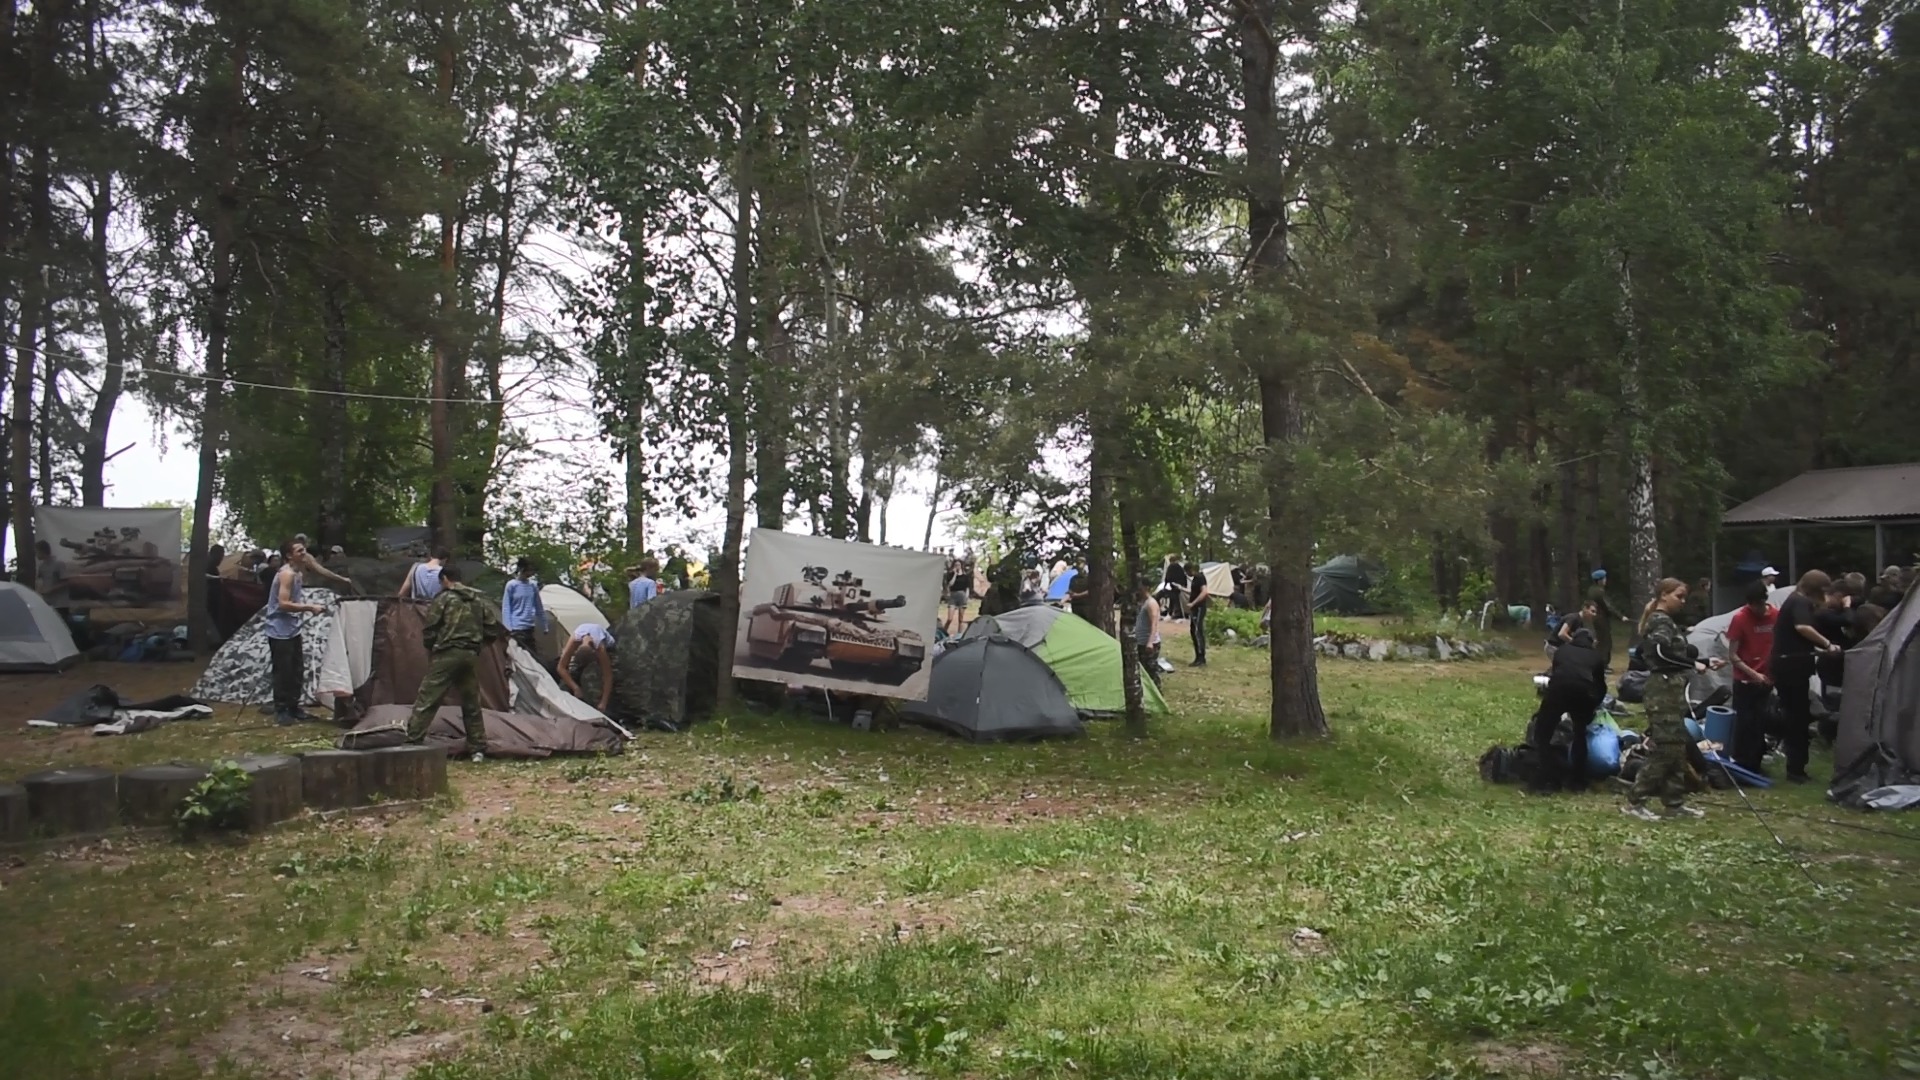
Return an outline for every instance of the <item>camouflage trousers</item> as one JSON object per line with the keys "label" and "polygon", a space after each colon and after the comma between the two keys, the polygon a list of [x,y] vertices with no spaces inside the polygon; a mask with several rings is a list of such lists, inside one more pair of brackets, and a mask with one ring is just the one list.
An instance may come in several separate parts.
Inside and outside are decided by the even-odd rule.
{"label": "camouflage trousers", "polygon": [[470,650],[449,650],[434,653],[427,673],[420,686],[408,726],[408,740],[414,743],[422,742],[434,718],[435,713],[450,692],[458,692],[467,748],[482,753],[486,748],[485,727],[481,712],[477,670],[477,654]]}
{"label": "camouflage trousers", "polygon": [[1682,673],[1656,674],[1650,676],[1646,685],[1645,705],[1648,718],[1648,734],[1652,747],[1633,784],[1629,800],[1637,805],[1657,795],[1665,807],[1672,808],[1682,805],[1689,790],[1689,768],[1685,747],[1688,736],[1685,721],[1687,679]]}

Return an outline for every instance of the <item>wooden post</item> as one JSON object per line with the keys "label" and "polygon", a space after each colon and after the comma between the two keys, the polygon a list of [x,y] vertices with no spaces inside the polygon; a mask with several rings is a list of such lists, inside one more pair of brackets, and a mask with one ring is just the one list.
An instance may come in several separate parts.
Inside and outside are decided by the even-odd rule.
{"label": "wooden post", "polygon": [[209,775],[209,770],[201,766],[161,764],[138,767],[127,771],[120,776],[118,786],[119,813],[123,823],[130,826],[162,826],[171,824],[177,810],[198,783]]}
{"label": "wooden post", "polygon": [[252,778],[249,790],[248,829],[256,831],[297,815],[302,807],[301,763],[299,758],[286,755],[261,755],[241,758],[235,763]]}
{"label": "wooden post", "polygon": [[1789,584],[1797,584],[1800,575],[1797,559],[1797,534],[1793,526],[1789,525],[1787,532],[1788,544],[1788,567]]}
{"label": "wooden post", "polygon": [[103,832],[114,827],[118,821],[117,778],[111,771],[95,768],[73,768],[44,771],[23,778],[22,785],[28,793],[30,820],[35,827],[51,835]]}
{"label": "wooden post", "polygon": [[1720,610],[1718,587],[1718,568],[1717,533],[1710,542],[1710,556],[1709,579],[1710,584],[1708,601],[1710,614],[1718,614]]}
{"label": "wooden post", "polygon": [[26,789],[19,784],[3,783],[0,787],[0,843],[19,843],[29,838],[29,798]]}
{"label": "wooden post", "polygon": [[1877,578],[1882,569],[1887,565],[1884,525],[1876,521],[1874,528],[1874,538],[1875,554],[1872,574],[1868,575],[1873,578]]}
{"label": "wooden post", "polygon": [[368,752],[345,750],[319,750],[302,754],[302,784],[303,800],[308,807],[315,810],[339,809],[364,805],[376,789],[378,759]]}
{"label": "wooden post", "polygon": [[369,755],[376,759],[377,794],[385,798],[395,800],[416,800],[429,798],[447,790],[447,753],[443,747],[431,745],[402,745],[371,751]]}

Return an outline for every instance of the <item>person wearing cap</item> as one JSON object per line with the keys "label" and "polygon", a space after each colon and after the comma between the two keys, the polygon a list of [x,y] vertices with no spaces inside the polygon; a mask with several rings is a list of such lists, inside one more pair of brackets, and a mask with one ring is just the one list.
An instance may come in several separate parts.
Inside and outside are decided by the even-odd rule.
{"label": "person wearing cap", "polygon": [[1592,583],[1588,595],[1588,605],[1594,609],[1594,615],[1588,628],[1593,632],[1594,648],[1610,668],[1613,655],[1612,622],[1626,620],[1610,604],[1606,591],[1608,572],[1603,568],[1596,568],[1590,576]]}
{"label": "person wearing cap", "polygon": [[1768,565],[1762,571],[1760,577],[1761,582],[1770,591],[1776,588],[1780,573],[1774,566]]}

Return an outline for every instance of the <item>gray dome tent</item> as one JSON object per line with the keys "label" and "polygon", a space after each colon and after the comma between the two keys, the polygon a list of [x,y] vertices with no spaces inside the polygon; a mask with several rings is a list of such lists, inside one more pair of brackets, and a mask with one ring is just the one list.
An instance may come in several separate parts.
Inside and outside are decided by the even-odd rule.
{"label": "gray dome tent", "polygon": [[936,656],[926,701],[902,703],[904,717],[973,741],[1018,740],[1077,735],[1084,731],[1079,715],[1052,669],[1027,649],[1003,636],[966,639]]}
{"label": "gray dome tent", "polygon": [[1375,573],[1361,558],[1342,554],[1313,569],[1313,611],[1345,615],[1363,615],[1373,613],[1373,608],[1364,595],[1373,586]]}
{"label": "gray dome tent", "polygon": [[1920,601],[1911,593],[1864,639],[1845,655],[1845,688],[1841,701],[1834,755],[1838,770],[1828,797],[1849,806],[1862,806],[1862,796],[1877,787],[1920,782]]}

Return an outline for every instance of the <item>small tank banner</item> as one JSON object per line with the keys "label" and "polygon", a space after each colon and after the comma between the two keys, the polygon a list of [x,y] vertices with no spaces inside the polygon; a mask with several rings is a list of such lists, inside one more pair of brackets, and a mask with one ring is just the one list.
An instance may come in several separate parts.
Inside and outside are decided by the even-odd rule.
{"label": "small tank banner", "polygon": [[938,554],[756,528],[747,552],[733,667],[734,677],[824,689],[830,692],[917,701],[927,698],[939,612],[939,591],[946,560]]}
{"label": "small tank banner", "polygon": [[172,604],[182,595],[185,577],[181,511],[176,508],[92,508],[40,506],[34,509],[34,535],[36,550],[36,589],[54,608],[161,608]]}

